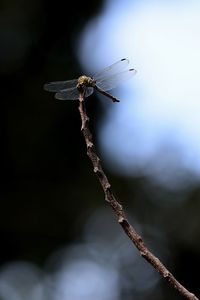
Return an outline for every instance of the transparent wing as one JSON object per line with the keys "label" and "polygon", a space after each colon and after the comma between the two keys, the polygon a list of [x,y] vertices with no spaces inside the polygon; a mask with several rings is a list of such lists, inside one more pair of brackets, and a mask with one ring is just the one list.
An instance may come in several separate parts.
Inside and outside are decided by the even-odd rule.
{"label": "transparent wing", "polygon": [[85,93],[85,97],[87,97],[91,95],[94,91],[94,88],[92,87],[87,87]]}
{"label": "transparent wing", "polygon": [[[60,91],[55,94],[55,98],[59,100],[78,100],[79,98],[79,92],[77,88],[75,87],[76,88],[71,88],[62,90]],[[91,87],[87,87],[85,90],[85,97],[86,97],[90,96],[93,92],[95,90]]]}
{"label": "transparent wing", "polygon": [[136,74],[137,71],[134,69],[130,69],[125,71],[124,71],[114,75],[107,78],[107,77],[99,81],[100,80],[97,80],[96,85],[101,89],[105,91],[108,91],[118,86],[118,85],[132,77],[132,76]]}
{"label": "transparent wing", "polygon": [[119,72],[120,72],[128,66],[129,62],[129,60],[125,58],[124,58],[107,67],[101,71],[94,74],[92,77],[93,78],[96,80],[100,80],[104,78],[109,77]]}
{"label": "transparent wing", "polygon": [[76,87],[72,88],[66,89],[64,89],[60,91],[55,94],[55,98],[59,100],[77,100],[79,97],[79,93]]}
{"label": "transparent wing", "polygon": [[73,88],[75,88],[78,82],[77,78],[72,80],[63,81],[59,81],[47,83],[44,86],[44,90],[51,92],[58,92],[64,89]]}

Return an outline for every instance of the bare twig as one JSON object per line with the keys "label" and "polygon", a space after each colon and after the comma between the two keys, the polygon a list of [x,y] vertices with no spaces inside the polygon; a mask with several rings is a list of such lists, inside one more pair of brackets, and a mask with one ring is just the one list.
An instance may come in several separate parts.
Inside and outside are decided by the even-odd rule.
{"label": "bare twig", "polygon": [[199,300],[194,294],[189,292],[185,287],[178,282],[175,278],[161,262],[156,256],[154,256],[144,243],[141,237],[130,224],[125,214],[122,206],[116,199],[111,189],[111,186],[102,168],[99,157],[97,156],[91,133],[89,127],[89,119],[87,115],[84,99],[84,90],[79,86],[80,95],[79,98],[79,110],[81,118],[82,124],[81,130],[83,134],[86,143],[87,149],[87,153],[92,163],[94,171],[98,178],[104,192],[105,199],[109,204],[112,208],[117,218],[119,224],[120,224],[127,235],[137,248],[143,258],[149,262],[160,274],[166,281],[184,297],[191,300]]}

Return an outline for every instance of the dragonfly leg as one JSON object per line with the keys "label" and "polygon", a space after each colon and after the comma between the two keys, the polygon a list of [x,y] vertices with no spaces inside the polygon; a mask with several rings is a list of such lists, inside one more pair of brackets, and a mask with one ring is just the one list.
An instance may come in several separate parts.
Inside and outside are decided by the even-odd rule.
{"label": "dragonfly leg", "polygon": [[86,92],[85,88],[83,84],[78,83],[77,86],[76,86],[79,92],[79,101],[84,101],[85,99],[85,92]]}

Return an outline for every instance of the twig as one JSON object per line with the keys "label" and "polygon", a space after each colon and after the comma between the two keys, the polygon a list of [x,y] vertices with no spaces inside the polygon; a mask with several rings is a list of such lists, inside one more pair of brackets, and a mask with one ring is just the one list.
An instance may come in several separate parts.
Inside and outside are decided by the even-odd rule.
{"label": "twig", "polygon": [[116,199],[111,189],[111,186],[102,168],[99,157],[97,156],[91,133],[89,127],[89,119],[87,115],[85,104],[84,90],[79,85],[79,93],[80,91],[79,100],[79,110],[81,118],[82,124],[81,130],[83,134],[87,148],[87,154],[91,161],[94,169],[94,172],[97,176],[104,192],[105,199],[109,204],[112,208],[117,218],[119,224],[120,224],[127,235],[137,248],[143,258],[147,260],[160,274],[166,281],[184,297],[191,300],[199,300],[194,294],[189,292],[185,287],[178,282],[175,278],[161,262],[156,256],[154,256],[144,243],[141,237],[130,224],[125,214],[122,206]]}

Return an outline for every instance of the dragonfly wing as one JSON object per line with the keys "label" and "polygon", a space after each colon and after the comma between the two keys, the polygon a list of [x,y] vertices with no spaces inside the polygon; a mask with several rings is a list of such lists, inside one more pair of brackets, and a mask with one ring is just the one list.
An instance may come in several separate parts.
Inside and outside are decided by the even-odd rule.
{"label": "dragonfly wing", "polygon": [[93,87],[87,87],[85,91],[85,97],[87,97],[91,95],[93,93],[94,89]]}
{"label": "dragonfly wing", "polygon": [[120,72],[128,66],[129,62],[129,60],[125,58],[124,58],[105,68],[101,71],[94,74],[92,77],[93,78],[96,80],[100,80],[104,78],[109,77],[119,72]]}
{"label": "dragonfly wing", "polygon": [[58,92],[64,89],[73,88],[75,88],[78,82],[77,78],[72,80],[63,81],[59,81],[47,83],[44,86],[44,90],[51,92]]}
{"label": "dragonfly wing", "polygon": [[59,100],[75,100],[79,99],[79,92],[77,88],[76,87],[72,88],[64,89],[60,91],[55,94],[55,98]]}
{"label": "dragonfly wing", "polygon": [[[55,98],[59,100],[78,100],[79,98],[79,94],[80,94],[76,86],[75,88],[71,88],[62,90],[58,92],[55,94]],[[93,92],[94,91],[93,87],[87,87],[85,90],[85,97],[86,97],[90,96]]]}
{"label": "dragonfly wing", "polygon": [[109,77],[96,82],[97,87],[105,91],[108,91],[116,87],[122,83],[122,82],[127,80],[132,77],[132,76],[136,74],[137,71],[134,69],[131,69],[124,71]]}

